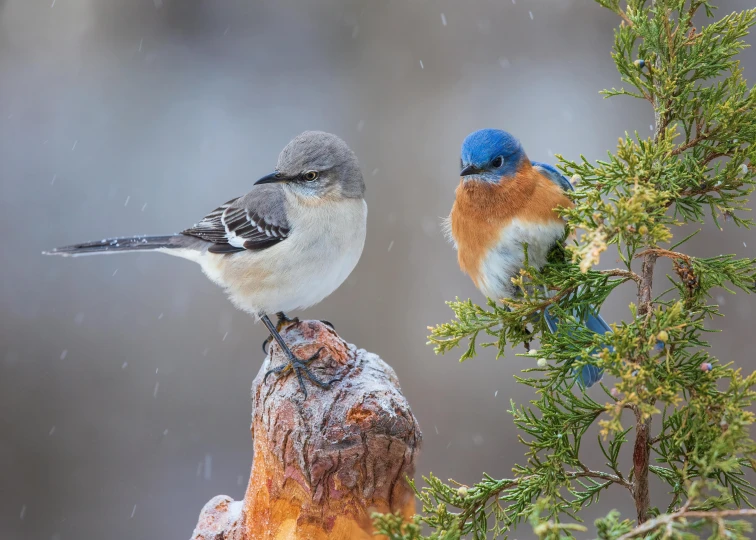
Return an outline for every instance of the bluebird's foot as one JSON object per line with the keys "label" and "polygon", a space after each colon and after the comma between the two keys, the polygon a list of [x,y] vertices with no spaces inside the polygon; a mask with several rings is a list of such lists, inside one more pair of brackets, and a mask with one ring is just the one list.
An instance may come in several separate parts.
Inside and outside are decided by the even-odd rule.
{"label": "bluebird's foot", "polygon": [[318,358],[324,347],[319,348],[313,355],[306,359],[302,360],[296,357],[288,347],[279,333],[270,320],[266,315],[262,315],[261,318],[271,334],[272,338],[276,340],[279,345],[286,355],[288,360],[285,364],[272,369],[266,372],[263,382],[265,383],[271,374],[275,374],[277,378],[287,375],[291,371],[296,372],[300,387],[304,395],[304,399],[307,399],[307,392],[303,378],[303,374],[313,383],[323,389],[328,389],[333,383],[340,379],[336,378],[326,382],[317,377],[309,368],[309,364]]}
{"label": "bluebird's foot", "polygon": [[[279,334],[283,328],[300,323],[298,317],[293,318],[289,318],[284,312],[277,312],[276,314],[277,318],[276,329]],[[265,340],[262,345],[262,349],[264,354],[268,355],[268,347],[271,342],[273,338],[271,333]]]}
{"label": "bluebird's foot", "polygon": [[530,348],[531,342],[530,336],[532,336],[532,332],[526,327],[524,329],[525,334],[529,337],[523,342],[526,352],[530,352]]}

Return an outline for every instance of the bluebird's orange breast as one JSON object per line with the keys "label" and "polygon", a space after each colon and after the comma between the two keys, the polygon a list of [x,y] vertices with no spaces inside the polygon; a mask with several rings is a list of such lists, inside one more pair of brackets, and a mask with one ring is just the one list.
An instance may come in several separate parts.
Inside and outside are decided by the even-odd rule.
{"label": "bluebird's orange breast", "polygon": [[528,161],[524,161],[517,172],[513,177],[503,178],[499,184],[493,184],[481,181],[461,181],[456,190],[456,198],[450,215],[451,233],[458,250],[458,260],[461,270],[470,276],[475,284],[480,288],[482,264],[489,252],[498,246],[503,231],[516,219],[522,223],[545,224],[561,220],[555,209],[560,206],[570,207],[571,203],[559,186],[537,172]]}

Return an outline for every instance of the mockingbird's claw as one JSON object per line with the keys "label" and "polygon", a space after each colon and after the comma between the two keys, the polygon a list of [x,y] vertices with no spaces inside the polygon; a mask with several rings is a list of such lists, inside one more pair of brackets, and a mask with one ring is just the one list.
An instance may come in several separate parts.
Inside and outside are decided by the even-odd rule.
{"label": "mockingbird's claw", "polygon": [[262,345],[262,350],[265,355],[269,354],[268,353],[268,347],[274,338],[270,335],[264,340],[264,341]]}
{"label": "mockingbird's claw", "polygon": [[330,322],[325,320],[320,320],[320,322],[328,326],[332,329],[335,330],[335,326]]}
{"label": "mockingbird's claw", "polygon": [[294,324],[298,324],[300,321],[298,317],[290,318],[283,312],[277,312],[276,315],[278,319],[276,325],[276,329],[279,333],[284,328]]}
{"label": "mockingbird's claw", "polygon": [[[282,365],[267,371],[264,376],[263,384],[265,384],[269,375],[274,374],[278,377],[285,375],[290,371],[294,371],[298,378],[300,386],[306,399],[307,393],[302,375],[306,375],[309,380],[323,389],[328,389],[336,379],[326,382],[323,381],[313,374],[308,366],[313,360],[317,359],[325,347],[320,347],[313,355],[306,359],[302,360],[296,357],[289,348],[274,325],[266,314],[261,313],[260,317],[263,322],[286,356],[288,361]],[[282,312],[278,312],[279,324],[282,320],[292,322],[292,320],[287,318]]]}
{"label": "mockingbird's claw", "polygon": [[302,360],[295,357],[288,348],[285,350],[289,361],[275,368],[268,370],[264,376],[263,384],[266,383],[269,375],[274,374],[279,378],[287,374],[291,371],[294,371],[298,377],[299,383],[305,399],[307,398],[307,393],[303,378],[303,374],[313,383],[324,389],[328,389],[335,382],[340,379],[336,378],[326,382],[317,377],[309,368],[308,364],[317,359],[325,347],[320,347],[313,355],[306,359]]}

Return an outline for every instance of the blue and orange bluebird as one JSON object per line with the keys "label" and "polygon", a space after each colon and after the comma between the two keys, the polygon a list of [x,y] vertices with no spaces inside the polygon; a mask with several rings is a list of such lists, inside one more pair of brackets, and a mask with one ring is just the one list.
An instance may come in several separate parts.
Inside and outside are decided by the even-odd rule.
{"label": "blue and orange bluebird", "polygon": [[[449,220],[449,231],[458,253],[458,262],[463,272],[469,275],[478,289],[486,296],[493,299],[512,298],[519,294],[511,278],[518,276],[524,264],[524,244],[527,243],[529,263],[536,268],[543,267],[552,248],[564,239],[565,223],[556,210],[559,207],[571,207],[572,203],[564,192],[573,188],[570,182],[554,167],[529,160],[518,140],[504,130],[484,129],[470,134],[463,143],[461,153],[461,179]],[[601,379],[602,371],[594,365],[585,365],[576,376],[587,388]],[[596,313],[589,312],[583,321],[586,327],[598,334],[612,331],[607,323]],[[546,310],[544,315],[551,332],[557,331],[557,319]]]}

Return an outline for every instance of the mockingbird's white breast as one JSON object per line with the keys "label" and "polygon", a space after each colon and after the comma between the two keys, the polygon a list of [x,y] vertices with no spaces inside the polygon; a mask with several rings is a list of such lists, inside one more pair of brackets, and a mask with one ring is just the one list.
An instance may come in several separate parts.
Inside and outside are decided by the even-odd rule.
{"label": "mockingbird's white breast", "polygon": [[236,306],[252,314],[270,313],[300,309],[316,304],[336,290],[350,274],[359,260],[365,242],[367,209],[364,199],[319,200],[310,204],[303,204],[290,194],[287,198],[287,216],[291,226],[291,231],[285,241],[260,251],[247,251],[230,254],[217,254],[206,251],[200,255],[173,250],[169,253],[192,259],[199,263],[207,276],[225,289]]}

